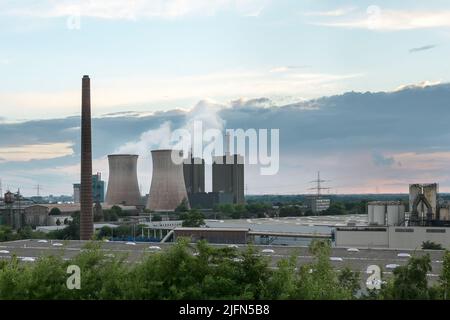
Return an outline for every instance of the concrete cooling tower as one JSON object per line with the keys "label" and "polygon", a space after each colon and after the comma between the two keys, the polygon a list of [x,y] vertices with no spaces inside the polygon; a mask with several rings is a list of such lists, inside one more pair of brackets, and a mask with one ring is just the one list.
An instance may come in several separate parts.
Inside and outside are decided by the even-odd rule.
{"label": "concrete cooling tower", "polygon": [[122,205],[135,206],[142,205],[141,195],[140,194],[137,175],[137,165],[138,155],[108,155],[109,167],[109,178],[105,202],[110,205]]}
{"label": "concrete cooling tower", "polygon": [[[179,164],[174,163],[171,158],[172,150],[152,150],[153,172],[150,191],[147,206],[147,208],[154,211],[174,211],[179,204],[185,199],[188,201],[188,197],[184,180],[183,163]],[[182,151],[174,151],[178,153]]]}

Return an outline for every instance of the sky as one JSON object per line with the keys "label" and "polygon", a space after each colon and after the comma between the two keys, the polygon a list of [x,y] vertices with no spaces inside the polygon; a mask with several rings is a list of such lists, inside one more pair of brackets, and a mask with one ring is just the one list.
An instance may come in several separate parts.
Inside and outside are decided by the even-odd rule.
{"label": "sky", "polygon": [[[91,0],[24,0],[20,1],[0,0],[0,124],[0,174],[4,187],[19,188],[26,194],[34,194],[36,184],[42,185],[42,193],[71,194],[71,184],[78,181],[80,91],[82,74],[91,76],[95,151],[94,169],[101,171],[107,181],[106,155],[113,152],[132,151],[141,155],[140,170],[142,193],[146,193],[151,180],[151,169],[148,148],[158,148],[168,133],[205,113],[219,127],[280,128],[281,165],[279,176],[260,176],[251,166],[247,170],[246,181],[248,193],[305,193],[318,170],[330,181],[333,193],[406,192],[408,182],[440,182],[441,191],[450,191],[446,162],[449,150],[445,122],[436,128],[448,111],[448,87],[450,66],[447,62],[450,55],[450,3],[445,1],[217,0]],[[273,113],[269,122],[267,112]]]}

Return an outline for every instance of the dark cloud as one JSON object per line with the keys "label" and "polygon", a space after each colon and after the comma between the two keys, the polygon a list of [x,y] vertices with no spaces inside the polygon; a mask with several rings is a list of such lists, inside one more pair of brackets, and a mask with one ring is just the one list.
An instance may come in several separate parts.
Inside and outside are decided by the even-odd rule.
{"label": "dark cloud", "polygon": [[408,51],[411,53],[413,53],[423,51],[429,50],[434,48],[438,45],[428,45],[424,46],[415,48],[412,48]]}

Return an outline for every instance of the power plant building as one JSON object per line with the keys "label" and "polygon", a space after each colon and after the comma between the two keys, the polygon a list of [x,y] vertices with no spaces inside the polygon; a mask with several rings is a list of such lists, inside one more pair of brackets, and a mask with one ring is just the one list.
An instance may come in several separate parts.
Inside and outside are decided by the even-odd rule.
{"label": "power plant building", "polygon": [[212,180],[213,192],[218,192],[231,193],[233,196],[233,202],[236,204],[245,204],[244,187],[244,158],[240,155],[233,154],[235,155],[227,155],[216,157],[214,159],[212,167]]}
{"label": "power plant building", "polygon": [[184,182],[185,180],[186,192],[190,195],[196,193],[201,193],[205,192],[205,163],[204,159],[199,158],[195,158],[190,155],[184,162],[183,164]]}
{"label": "power plant building", "polygon": [[189,206],[188,196],[185,183],[184,174],[183,162],[178,164],[172,160],[172,152],[177,152],[179,157],[181,158],[181,151],[165,149],[167,150],[154,150],[151,152],[152,156],[153,170],[150,192],[147,204],[147,208],[153,211],[162,212],[166,212],[173,211],[185,200]]}
{"label": "power plant building", "polygon": [[109,177],[106,198],[106,203],[110,205],[141,206],[142,204],[142,199],[139,188],[137,173],[137,165],[138,155],[120,154],[108,156],[109,168]]}

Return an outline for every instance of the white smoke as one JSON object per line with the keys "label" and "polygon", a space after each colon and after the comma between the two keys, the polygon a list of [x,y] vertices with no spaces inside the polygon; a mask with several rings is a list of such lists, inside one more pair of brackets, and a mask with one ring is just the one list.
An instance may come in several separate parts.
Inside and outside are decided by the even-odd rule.
{"label": "white smoke", "polygon": [[[177,129],[186,129],[193,134],[193,126],[194,122],[202,121],[203,130],[216,129],[223,131],[225,126],[225,122],[220,116],[220,111],[227,106],[215,102],[211,100],[201,100],[190,110],[186,112],[185,123],[179,127],[174,127],[172,122],[168,121],[164,122],[161,126],[155,129],[151,129],[142,133],[137,141],[131,141],[126,143],[115,150],[114,154],[135,154],[139,155],[138,164],[138,176],[142,195],[148,193],[150,187],[152,171],[151,154],[151,150],[162,149],[168,149],[172,148],[176,141],[171,141],[172,132]],[[209,170],[206,167],[206,181],[209,181],[208,174]]]}

